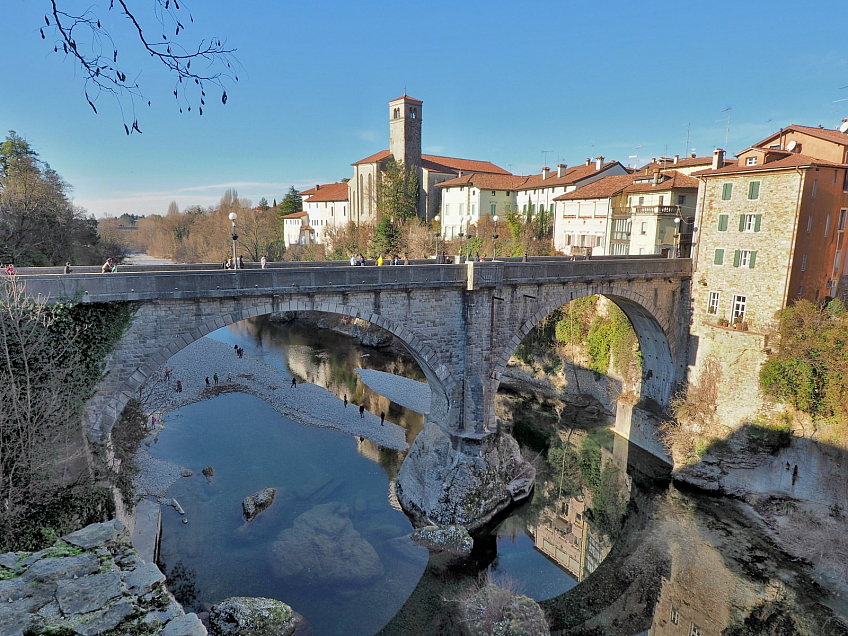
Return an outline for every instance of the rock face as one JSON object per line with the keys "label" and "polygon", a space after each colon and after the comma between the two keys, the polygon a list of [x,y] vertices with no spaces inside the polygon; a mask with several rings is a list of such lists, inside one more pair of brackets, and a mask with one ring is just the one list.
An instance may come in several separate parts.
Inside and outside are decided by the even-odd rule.
{"label": "rock face", "polygon": [[416,543],[434,551],[440,551],[458,555],[469,555],[473,548],[473,540],[465,527],[457,525],[444,527],[428,526],[417,529],[412,533],[411,538]]}
{"label": "rock face", "polygon": [[532,491],[535,479],[535,468],[522,458],[517,442],[507,434],[491,435],[480,440],[453,440],[436,424],[429,422],[416,438],[408,455],[401,468],[396,483],[397,496],[405,511],[421,525],[444,526],[458,524],[473,532],[491,521],[494,516],[527,497]]}
{"label": "rock face", "polygon": [[244,518],[249,522],[253,520],[257,515],[269,507],[273,503],[276,492],[276,488],[266,488],[245,498],[242,503]]}
{"label": "rock face", "polygon": [[310,585],[349,587],[367,583],[383,574],[383,565],[374,548],[355,530],[349,517],[349,508],[344,504],[332,502],[316,506],[298,517],[291,528],[282,531],[270,548],[271,564],[276,574],[283,578],[296,577],[298,581]]}
{"label": "rock face", "polygon": [[468,636],[487,636],[494,633],[500,636],[550,636],[550,630],[542,610],[536,602],[529,598],[489,584],[481,588],[477,593],[461,602],[461,622],[464,634]]}
{"label": "rock face", "polygon": [[272,599],[258,598],[232,597],[213,606],[209,616],[210,627],[217,636],[290,636],[297,626],[298,620],[290,607],[284,603]]}
{"label": "rock face", "polygon": [[144,633],[177,636],[200,636],[208,633],[194,613],[187,615],[164,586],[165,577],[154,564],[144,562],[130,545],[129,534],[118,520],[105,523],[94,524],[64,537],[52,547],[36,553],[4,554],[0,562],[0,634],[41,633],[74,633],[83,635]]}

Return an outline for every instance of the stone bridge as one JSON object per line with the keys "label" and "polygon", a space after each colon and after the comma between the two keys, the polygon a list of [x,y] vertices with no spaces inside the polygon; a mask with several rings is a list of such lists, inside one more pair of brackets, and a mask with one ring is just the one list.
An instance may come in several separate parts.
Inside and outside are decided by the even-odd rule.
{"label": "stone bridge", "polygon": [[[525,335],[551,312],[571,300],[595,294],[607,296],[623,310],[633,325],[641,347],[643,367],[642,396],[665,405],[686,374],[691,260],[650,257],[610,257],[583,261],[551,258],[443,265],[428,263],[405,266],[357,267],[335,263],[275,264],[267,269],[222,270],[204,266],[126,267],[114,275],[81,271],[65,274],[22,269],[28,293],[55,300],[72,299],[85,304],[132,300],[139,307],[132,325],[106,361],[106,375],[86,409],[86,428],[92,442],[105,443],[120,412],[139,387],[177,351],[213,331],[237,321],[276,312],[310,310],[360,318],[384,328],[402,341],[426,375],[433,394],[427,425],[430,435],[420,434],[409,455],[419,467],[412,478],[405,462],[398,480],[400,498],[409,511],[428,521],[470,523],[470,517],[490,519],[488,512],[436,511],[438,495],[427,491],[445,470],[455,470],[456,453],[477,457],[476,471],[511,472],[516,479],[507,484],[512,490],[528,489],[526,465],[498,440],[494,403],[501,373]],[[489,497],[476,481],[476,495],[471,508]],[[432,462],[449,464],[437,469]]]}

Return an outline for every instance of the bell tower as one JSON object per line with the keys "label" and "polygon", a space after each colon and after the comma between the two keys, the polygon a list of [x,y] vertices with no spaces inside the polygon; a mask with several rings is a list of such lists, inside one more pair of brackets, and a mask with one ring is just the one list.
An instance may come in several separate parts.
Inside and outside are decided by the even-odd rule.
{"label": "bell tower", "polygon": [[402,162],[408,167],[414,166],[421,167],[421,141],[422,101],[405,95],[389,102],[390,110],[390,150],[396,162]]}

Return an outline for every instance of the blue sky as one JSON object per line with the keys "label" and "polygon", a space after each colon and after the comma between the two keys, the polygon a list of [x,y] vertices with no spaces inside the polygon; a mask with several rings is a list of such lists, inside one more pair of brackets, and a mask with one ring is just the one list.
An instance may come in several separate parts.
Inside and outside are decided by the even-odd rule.
{"label": "blue sky", "polygon": [[[184,206],[214,204],[229,186],[257,204],[260,197],[281,199],[291,185],[301,189],[351,176],[351,163],[388,147],[388,101],[406,92],[423,101],[423,146],[426,153],[491,161],[517,174],[538,173],[543,165],[576,164],[598,154],[627,164],[662,155],[683,154],[693,149],[704,156],[725,142],[727,107],[732,107],[728,149],[734,153],[790,123],[836,127],[848,111],[848,49],[845,44],[848,7],[837,1],[790,3],[784,1],[609,3],[427,2],[235,2],[187,0],[195,20],[178,39],[188,45],[208,36],[218,36],[237,49],[239,83],[228,83],[228,104],[221,105],[219,91],[212,89],[203,116],[178,111],[172,93],[174,80],[150,60],[130,50],[136,43],[119,39],[121,59],[128,59],[152,105],[136,105],[141,135],[126,136],[116,102],[104,94],[97,102],[98,115],[86,103],[78,70],[39,35],[48,0],[4,0],[0,28],[0,128],[18,132],[73,186],[74,202],[96,215],[164,214],[171,199]],[[107,11],[108,0],[62,0],[74,5],[94,8],[120,39],[124,21]],[[149,22],[151,1],[136,0],[138,14]]]}

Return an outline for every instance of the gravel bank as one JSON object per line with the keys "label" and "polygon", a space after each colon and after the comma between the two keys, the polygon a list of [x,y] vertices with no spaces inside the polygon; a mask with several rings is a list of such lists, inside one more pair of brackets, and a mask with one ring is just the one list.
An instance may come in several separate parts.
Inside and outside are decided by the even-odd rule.
{"label": "gravel bank", "polygon": [[387,398],[398,405],[421,414],[429,413],[431,398],[431,390],[428,384],[415,380],[380,371],[365,369],[356,369],[358,373],[366,385],[377,393]]}

